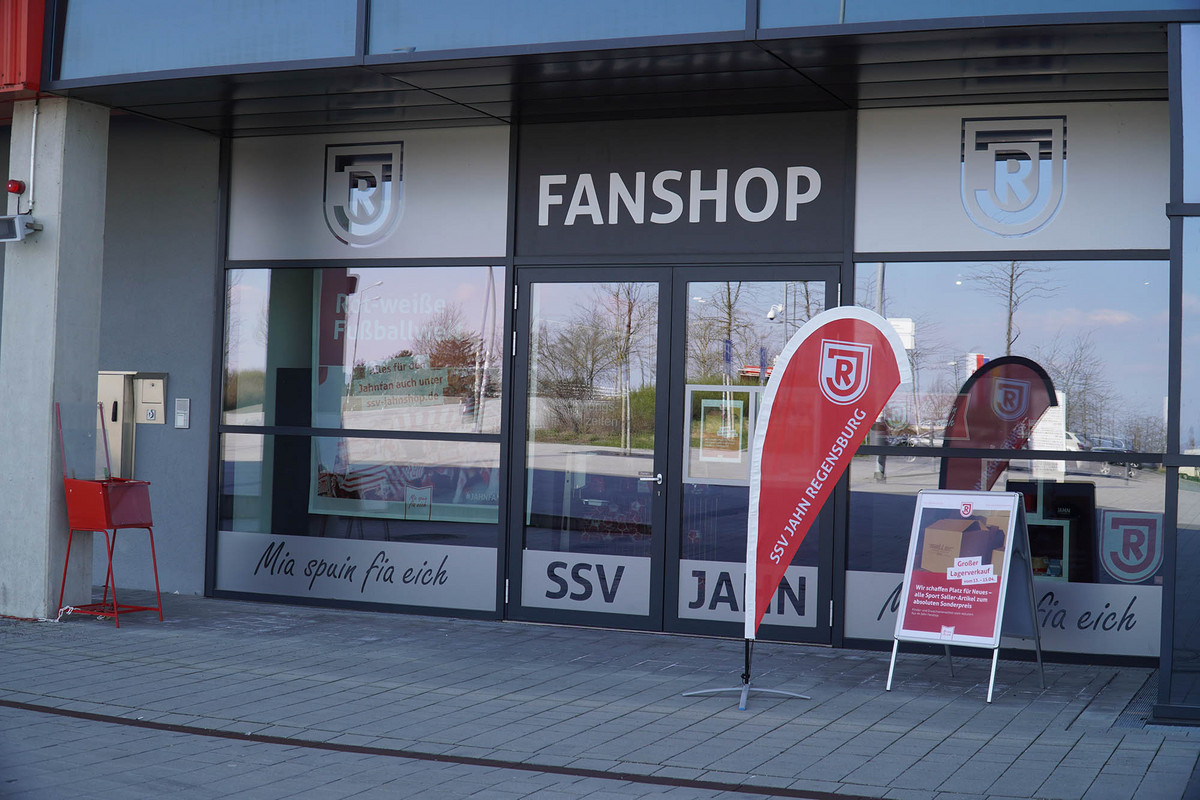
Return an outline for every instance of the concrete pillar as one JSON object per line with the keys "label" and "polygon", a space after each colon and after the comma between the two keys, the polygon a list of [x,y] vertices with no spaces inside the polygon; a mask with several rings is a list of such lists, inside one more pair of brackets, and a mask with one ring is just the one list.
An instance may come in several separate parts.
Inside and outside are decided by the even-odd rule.
{"label": "concrete pillar", "polygon": [[[0,310],[0,447],[6,462],[0,473],[0,614],[25,618],[55,617],[68,535],[55,403],[62,404],[64,429],[83,431],[95,428],[109,109],[65,98],[17,102],[14,108],[8,177],[26,181],[27,192],[19,198],[9,197],[8,214],[29,211],[44,228],[23,241],[5,244],[3,295]],[[68,605],[90,602],[92,581],[91,537],[76,535],[65,601]],[[81,477],[93,477],[94,461],[68,455],[69,466]],[[161,191],[163,186],[147,186],[146,191]]]}

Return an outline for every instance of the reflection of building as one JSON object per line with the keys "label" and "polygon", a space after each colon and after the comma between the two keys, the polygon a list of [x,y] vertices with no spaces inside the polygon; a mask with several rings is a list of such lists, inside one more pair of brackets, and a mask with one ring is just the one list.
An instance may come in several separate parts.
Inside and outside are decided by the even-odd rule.
{"label": "reflection of building", "polygon": [[[1196,141],[1200,13],[1179,3],[1043,3],[1039,14],[1009,15],[965,5],[958,19],[894,20],[887,4],[802,4],[773,0],[705,5],[610,3],[604,16],[565,2],[481,20],[457,0],[421,6],[403,26],[390,2],[308,4],[307,36],[275,37],[260,16],[237,8],[202,31],[187,30],[177,9],[140,19],[135,2],[49,1],[45,62],[7,79],[9,176],[27,185],[8,207],[43,224],[26,242],[6,244],[0,386],[7,400],[0,436],[27,463],[0,486],[13,516],[4,560],[29,575],[28,590],[6,592],[0,614],[43,618],[65,547],[49,400],[90,398],[99,368],[165,371],[168,424],[139,426],[138,476],[152,480],[160,528],[178,544],[159,553],[165,589],[299,598],[303,593],[230,573],[267,538],[287,536],[328,555],[344,534],[385,543],[396,559],[443,553],[471,565],[470,592],[371,600],[419,611],[737,636],[736,594],[701,586],[712,607],[694,608],[697,575],[733,576],[744,545],[750,424],[783,335],[827,304],[887,300],[887,313],[920,325],[912,357],[922,382],[894,400],[911,417],[890,443],[871,446],[804,545],[789,590],[804,613],[763,630],[767,639],[875,646],[887,637],[871,587],[895,580],[911,496],[936,484],[940,420],[970,367],[962,354],[1012,352],[1043,359],[1072,410],[1096,426],[1065,429],[1129,440],[1133,455],[1043,448],[1013,456],[1005,482],[1056,481],[1094,486],[1093,527],[1058,510],[1045,527],[1070,530],[1056,600],[1124,609],[1136,586],[1139,627],[1059,644],[1061,652],[1164,659],[1163,713],[1191,714],[1200,704],[1174,676],[1197,666],[1189,621],[1200,617],[1185,574],[1200,525],[1193,479],[1200,456],[1182,447],[1195,420],[1200,381],[1182,344],[1198,332],[1181,300],[1197,293],[1197,212]],[[972,278],[1017,266],[1038,291],[1007,304]],[[568,308],[595,338],[567,337],[553,354],[532,347],[539,329],[560,333]],[[738,404],[743,422],[696,423],[724,391]],[[1075,580],[1103,565],[1103,551],[1071,553],[1081,542],[1108,547],[1111,583]],[[418,335],[454,307],[461,315],[442,337]],[[1154,560],[1156,542],[1167,557],[1139,583],[1120,582]],[[887,483],[859,479],[886,455]],[[594,288],[626,302],[600,308]],[[611,498],[584,491],[600,475]],[[1115,418],[1106,386],[1130,412]]]}

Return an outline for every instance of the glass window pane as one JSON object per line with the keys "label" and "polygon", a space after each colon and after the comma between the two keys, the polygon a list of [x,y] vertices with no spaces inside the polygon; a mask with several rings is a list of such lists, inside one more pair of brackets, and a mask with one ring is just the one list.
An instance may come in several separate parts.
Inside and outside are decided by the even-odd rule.
{"label": "glass window pane", "polygon": [[[685,408],[689,411],[684,439],[678,613],[681,619],[740,623],[743,612],[740,606],[745,573],[749,498],[750,457],[756,420],[767,380],[786,342],[805,322],[825,309],[824,281],[741,281],[691,282],[687,287]],[[817,518],[796,551],[764,619],[765,624],[812,628],[819,624],[816,606],[822,523]]]}
{"label": "glass window pane", "polygon": [[440,432],[499,433],[500,427],[504,273],[500,267],[325,269],[316,276],[316,333],[313,425],[320,427]]}
{"label": "glass window pane", "polygon": [[307,59],[354,56],[357,0],[194,0],[184,3],[163,3],[156,0],[73,0],[59,5],[67,10],[61,50],[61,68],[57,78],[64,80],[131,73]]}
{"label": "glass window pane", "polygon": [[449,0],[436,4],[406,0],[371,0],[368,51],[376,54],[575,41],[743,30],[745,26],[745,0],[660,0],[650,3],[627,0],[597,0],[584,4],[547,0],[510,0],[500,3],[489,0]]}
{"label": "glass window pane", "polygon": [[1200,706],[1200,590],[1195,577],[1200,566],[1200,470],[1195,467],[1182,467],[1178,488],[1178,516],[1174,588],[1175,592],[1173,635],[1173,653],[1170,700],[1174,704]]}
{"label": "glass window pane", "polygon": [[269,303],[271,291],[271,270],[231,270],[226,273],[226,299],[222,423],[230,425],[265,425],[264,409],[267,356],[266,339],[266,323],[269,318]]}
{"label": "glass window pane", "polygon": [[496,523],[498,517],[499,489],[499,443],[479,442],[347,438],[315,438],[313,442],[315,489],[310,504],[311,513],[330,513],[381,518],[387,531],[386,519],[426,522]]}
{"label": "glass window pane", "polygon": [[1181,25],[1180,39],[1182,44],[1180,85],[1185,87],[1180,98],[1183,109],[1181,125],[1183,129],[1183,203],[1200,203],[1200,97],[1196,97],[1196,92],[1186,90],[1187,86],[1200,85],[1200,25]]}
{"label": "glass window pane", "polygon": [[228,271],[222,422],[228,425],[257,425],[494,434],[500,431],[504,269],[490,267],[417,267],[397,268],[234,270]]}
{"label": "glass window pane", "polygon": [[[681,551],[682,559],[745,563],[750,457],[754,426],[766,379],[785,344],[802,325],[825,308],[823,281],[759,281],[689,282],[686,329],[687,377],[685,400],[690,411],[684,457],[684,494]],[[807,537],[792,563],[816,564],[818,536]]]}
{"label": "glass window pane", "polygon": [[[998,490],[1022,492],[1029,533],[1035,614],[1044,651],[1153,657],[1159,653],[1164,554],[1164,470],[1142,470],[1103,474],[1091,464],[1068,468],[1061,479],[1039,478],[1054,471],[1053,464],[1013,460],[995,483]],[[899,448],[887,457],[886,480],[879,480],[874,456],[856,456],[850,472],[851,495],[847,539],[847,637],[888,640],[892,638],[918,491],[937,488],[942,458],[909,457]],[[993,549],[991,553],[970,552],[987,560],[1004,556]]]}
{"label": "glass window pane", "polygon": [[[997,490],[1021,492],[1025,497],[1035,578],[1055,578],[1076,583],[1162,584],[1162,505],[1165,471],[1137,469],[1131,476],[1123,470],[1104,470],[1098,462],[1073,462],[1061,479],[1044,479],[1049,469],[1038,461],[1012,460],[995,484]],[[849,569],[879,572],[903,572],[917,491],[939,488],[940,458],[911,457],[902,453],[887,456],[886,481],[878,480],[874,456],[857,456],[851,468],[851,502],[848,559]],[[1121,531],[1141,526],[1146,533],[1129,533],[1129,540],[1120,539]]]}
{"label": "glass window pane", "polygon": [[1150,8],[1166,10],[1185,10],[1193,8],[1189,0],[1156,0],[1148,5],[1131,0],[1010,0],[999,7],[993,2],[950,0],[921,0],[917,2],[897,3],[886,0],[852,0],[797,3],[793,0],[760,0],[760,27],[766,28],[900,20],[909,20],[1003,14],[1010,15],[1081,12],[1094,13],[1104,11],[1142,11]]}
{"label": "glass window pane", "polygon": [[219,526],[221,530],[332,538],[423,542],[495,547],[499,497],[499,444],[488,442],[460,442],[292,436],[228,433],[221,436],[221,493]]}
{"label": "glass window pane", "polygon": [[1186,455],[1200,456],[1200,360],[1194,356],[1200,344],[1200,218],[1185,218],[1183,224],[1183,291],[1180,444],[1181,452]]}
{"label": "glass window pane", "polygon": [[534,284],[531,293],[531,325],[527,457],[526,548],[644,556],[651,553],[651,505],[655,483],[639,479],[654,476],[658,303],[657,283],[609,283],[605,284]]}
{"label": "glass window pane", "polygon": [[1168,265],[1164,262],[996,262],[859,264],[857,268],[856,296],[860,304],[913,327],[913,347],[908,350],[915,380],[896,392],[884,413],[891,435],[918,436],[923,444],[936,443],[958,389],[984,360],[1010,354],[1027,357],[1043,366],[1063,399],[1064,446],[1041,445],[1048,449],[1070,449],[1070,437],[1120,450],[1156,453],[1165,452],[1165,399],[1167,392],[1167,346],[1166,335]]}
{"label": "glass window pane", "polygon": [[264,492],[265,454],[274,452],[274,438],[257,434],[230,433],[220,436],[221,469],[220,474],[219,529],[258,532],[271,532],[269,482]]}
{"label": "glass window pane", "polygon": [[[1181,93],[1183,144],[1184,149],[1183,160],[1184,202],[1200,203],[1200,100],[1194,91],[1185,90]],[[1183,87],[1194,87],[1200,84],[1200,24],[1181,25],[1181,79],[1179,85]]]}

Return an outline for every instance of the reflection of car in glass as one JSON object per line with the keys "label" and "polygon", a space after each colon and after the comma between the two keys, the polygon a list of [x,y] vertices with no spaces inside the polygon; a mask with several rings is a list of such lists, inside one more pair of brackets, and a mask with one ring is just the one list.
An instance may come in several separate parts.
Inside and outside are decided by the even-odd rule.
{"label": "reflection of car in glass", "polygon": [[[1092,444],[1087,438],[1072,431],[1065,431],[1065,449],[1069,451],[1088,451],[1092,449]],[[1077,461],[1072,462],[1072,469],[1079,471],[1087,468],[1087,462]]]}
{"label": "reflection of car in glass", "polygon": [[1092,449],[1092,443],[1084,437],[1070,431],[1065,431],[1065,449],[1072,451],[1084,451]]}
{"label": "reflection of car in glass", "polygon": [[1123,455],[1132,451],[1127,439],[1119,438],[1096,437],[1091,448],[1091,452],[1109,453],[1114,454],[1114,457],[1101,463],[1099,467],[1101,474],[1110,474],[1114,472],[1113,467],[1124,468],[1127,475],[1131,476],[1136,464]]}

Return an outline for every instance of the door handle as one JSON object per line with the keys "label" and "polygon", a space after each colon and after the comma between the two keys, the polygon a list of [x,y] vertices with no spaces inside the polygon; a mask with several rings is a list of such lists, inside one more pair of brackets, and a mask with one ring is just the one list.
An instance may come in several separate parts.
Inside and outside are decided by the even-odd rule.
{"label": "door handle", "polygon": [[662,473],[656,473],[655,475],[649,476],[640,476],[638,481],[647,482],[652,482],[661,485],[663,482],[663,478]]}

